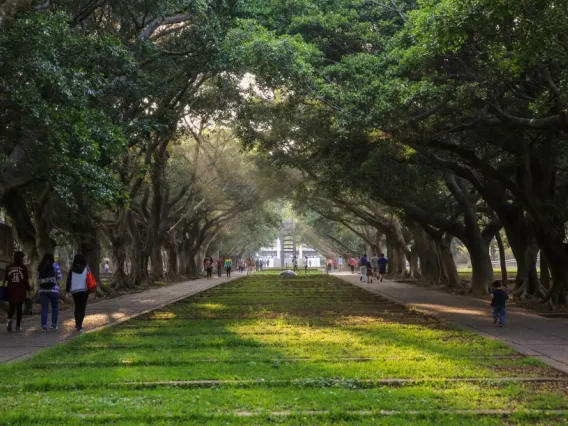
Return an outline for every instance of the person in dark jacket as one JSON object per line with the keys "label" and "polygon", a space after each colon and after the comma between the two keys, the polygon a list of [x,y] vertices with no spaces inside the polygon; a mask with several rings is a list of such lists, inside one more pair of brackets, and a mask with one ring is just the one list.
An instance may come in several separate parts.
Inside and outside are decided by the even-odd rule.
{"label": "person in dark jacket", "polygon": [[27,298],[27,293],[31,290],[29,282],[28,270],[27,269],[23,262],[25,256],[23,252],[19,251],[14,253],[14,263],[7,266],[5,282],[7,282],[7,300],[9,304],[7,331],[11,333],[13,326],[13,320],[14,312],[16,315],[16,331],[21,331],[22,310],[23,305]]}
{"label": "person in dark jacket", "polygon": [[85,259],[82,255],[77,254],[74,259],[67,277],[66,288],[66,293],[71,294],[74,300],[75,308],[74,313],[76,330],[79,332],[83,332],[83,324],[89,293],[87,283],[87,275],[89,272]]}
{"label": "person in dark jacket", "polygon": [[217,275],[220,279],[222,276],[223,261],[221,257],[219,257],[216,264],[217,268]]}
{"label": "person in dark jacket", "polygon": [[59,309],[59,283],[62,279],[61,268],[55,261],[53,254],[47,252],[44,256],[38,268],[38,277],[40,301],[42,306],[41,317],[41,327],[42,331],[47,331],[47,325],[49,309],[50,303],[52,307],[52,317],[51,330],[58,330],[57,324]]}
{"label": "person in dark jacket", "polygon": [[493,284],[494,290],[493,288],[492,295],[493,295],[491,305],[493,308],[493,314],[494,324],[504,328],[505,317],[506,315],[506,302],[509,297],[506,291],[502,287],[501,281],[495,281]]}
{"label": "person in dark jacket", "polygon": [[377,278],[378,278],[380,282],[382,282],[387,271],[388,260],[384,255],[382,252],[377,260],[378,274]]}

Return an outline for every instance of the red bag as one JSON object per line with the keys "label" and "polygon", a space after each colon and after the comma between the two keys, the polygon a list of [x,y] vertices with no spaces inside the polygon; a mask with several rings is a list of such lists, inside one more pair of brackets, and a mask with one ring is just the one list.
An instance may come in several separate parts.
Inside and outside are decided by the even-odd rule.
{"label": "red bag", "polygon": [[87,288],[89,293],[93,293],[96,292],[97,287],[97,283],[95,278],[93,274],[89,271],[87,274],[86,281],[87,279]]}

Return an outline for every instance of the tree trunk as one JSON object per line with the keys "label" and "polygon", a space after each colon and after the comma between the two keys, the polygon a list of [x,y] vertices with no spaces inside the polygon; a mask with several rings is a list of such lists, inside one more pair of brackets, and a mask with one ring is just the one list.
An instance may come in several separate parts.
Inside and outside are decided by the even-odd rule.
{"label": "tree trunk", "polygon": [[143,250],[138,250],[134,249],[132,255],[131,259],[132,265],[131,276],[132,282],[136,285],[148,285],[150,282],[150,278],[148,272],[149,258]]}
{"label": "tree trunk", "polygon": [[493,268],[489,254],[489,245],[482,242],[467,245],[464,241],[469,252],[472,264],[472,275],[471,290],[474,295],[483,295],[488,293],[490,284],[493,282],[494,278]]}
{"label": "tree trunk", "polygon": [[413,236],[417,251],[420,257],[420,269],[424,280],[434,285],[445,286],[451,288],[463,288],[461,281],[459,277],[453,256],[451,252],[451,236],[444,238],[437,232],[431,234],[427,232],[418,223],[412,226]]}
{"label": "tree trunk", "polygon": [[165,279],[164,274],[164,266],[162,254],[162,247],[158,245],[154,245],[152,248],[151,257],[151,273],[150,277],[152,281],[162,281]]}
{"label": "tree trunk", "polygon": [[109,282],[109,286],[113,288],[124,287],[130,287],[130,282],[126,270],[127,254],[124,236],[119,236],[111,239],[112,255],[112,262],[113,267],[112,276]]}
{"label": "tree trunk", "polygon": [[568,288],[568,263],[560,260],[560,256],[557,258],[550,254],[546,255],[553,258],[554,260],[550,262],[550,270],[553,281],[553,285],[550,290],[544,301],[550,301],[555,304],[562,305],[567,305],[566,289]]}
{"label": "tree trunk", "polygon": [[546,290],[550,290],[550,279],[551,279],[549,267],[546,257],[542,251],[540,251],[540,277],[541,283]]}
{"label": "tree trunk", "polygon": [[171,278],[179,276],[178,255],[178,251],[175,243],[174,243],[170,237],[167,242],[166,247],[168,254],[168,274]]}
{"label": "tree trunk", "polygon": [[500,232],[497,232],[496,237],[496,239],[498,247],[500,262],[501,270],[501,279],[503,284],[506,288],[508,282],[507,269],[507,265],[505,255],[505,250],[501,236]]}
{"label": "tree trunk", "polygon": [[418,251],[414,245],[410,253],[409,259],[410,271],[409,278],[412,279],[420,279],[421,277],[421,271],[419,265],[419,256]]}
{"label": "tree trunk", "polygon": [[450,288],[463,288],[451,250],[451,242],[453,238],[450,236],[443,238],[437,238],[433,239],[435,249],[442,269],[441,274],[445,281],[445,285]]}
{"label": "tree trunk", "polygon": [[196,278],[200,276],[201,275],[201,271],[202,270],[198,269],[198,265],[196,261],[196,255],[194,254],[189,256],[186,260],[185,271],[185,275],[190,278]]}
{"label": "tree trunk", "polygon": [[517,261],[517,273],[515,281],[515,292],[520,298],[543,296],[545,292],[540,282],[536,267],[536,260],[538,249],[536,242],[536,237],[532,221],[525,216],[524,211],[520,208],[510,207],[509,211],[501,214],[502,220],[509,244]]}
{"label": "tree trunk", "polygon": [[187,266],[188,252],[185,246],[183,243],[178,246],[179,247],[178,252],[178,272],[186,277],[187,277]]}
{"label": "tree trunk", "polygon": [[529,246],[525,246],[517,259],[518,271],[515,283],[515,293],[519,298],[524,299],[529,295],[538,297],[542,297],[546,294],[539,279],[536,265],[537,259],[538,247],[533,244]]}
{"label": "tree trunk", "polygon": [[83,255],[90,270],[93,274],[98,283],[100,280],[101,249],[100,232],[95,225],[86,230],[81,236],[78,248],[79,253]]}
{"label": "tree trunk", "polygon": [[414,244],[413,250],[417,253],[420,263],[420,269],[423,279],[430,284],[440,285],[442,282],[442,271],[441,262],[437,255],[436,248],[431,238],[420,225],[414,224],[412,228]]}

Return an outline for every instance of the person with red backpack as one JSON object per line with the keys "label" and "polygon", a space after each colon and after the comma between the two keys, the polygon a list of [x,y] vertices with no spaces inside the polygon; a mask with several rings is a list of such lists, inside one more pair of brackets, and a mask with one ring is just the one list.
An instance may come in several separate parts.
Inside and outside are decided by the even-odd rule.
{"label": "person with red backpack", "polygon": [[83,324],[89,293],[88,283],[90,271],[86,264],[85,258],[82,255],[76,254],[67,277],[66,288],[66,293],[71,295],[73,298],[75,306],[74,313],[76,330],[79,332],[83,332]]}
{"label": "person with red backpack", "polygon": [[14,254],[14,263],[7,266],[5,282],[7,282],[7,300],[9,304],[7,331],[12,332],[13,325],[12,320],[14,313],[16,313],[16,331],[21,331],[21,325],[23,310],[22,311],[23,305],[27,298],[27,294],[31,289],[29,282],[28,271],[23,262],[25,257],[24,253],[20,251],[16,251]]}

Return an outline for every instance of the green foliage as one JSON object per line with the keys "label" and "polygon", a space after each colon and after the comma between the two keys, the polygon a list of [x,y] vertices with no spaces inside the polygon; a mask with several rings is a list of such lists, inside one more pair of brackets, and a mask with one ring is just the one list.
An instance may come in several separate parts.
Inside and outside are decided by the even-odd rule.
{"label": "green foliage", "polygon": [[[7,167],[16,167],[26,179],[42,182],[49,181],[60,199],[69,205],[74,204],[73,195],[75,191],[86,191],[94,199],[107,203],[120,196],[120,188],[111,178],[117,157],[124,149],[124,138],[120,128],[97,104],[95,93],[103,89],[108,83],[108,67],[118,69],[128,66],[128,55],[115,40],[78,37],[68,25],[68,14],[28,12],[9,22],[0,32],[0,104],[2,120],[2,131],[0,131],[1,161]],[[4,184],[9,186],[11,182],[5,180]]]}

